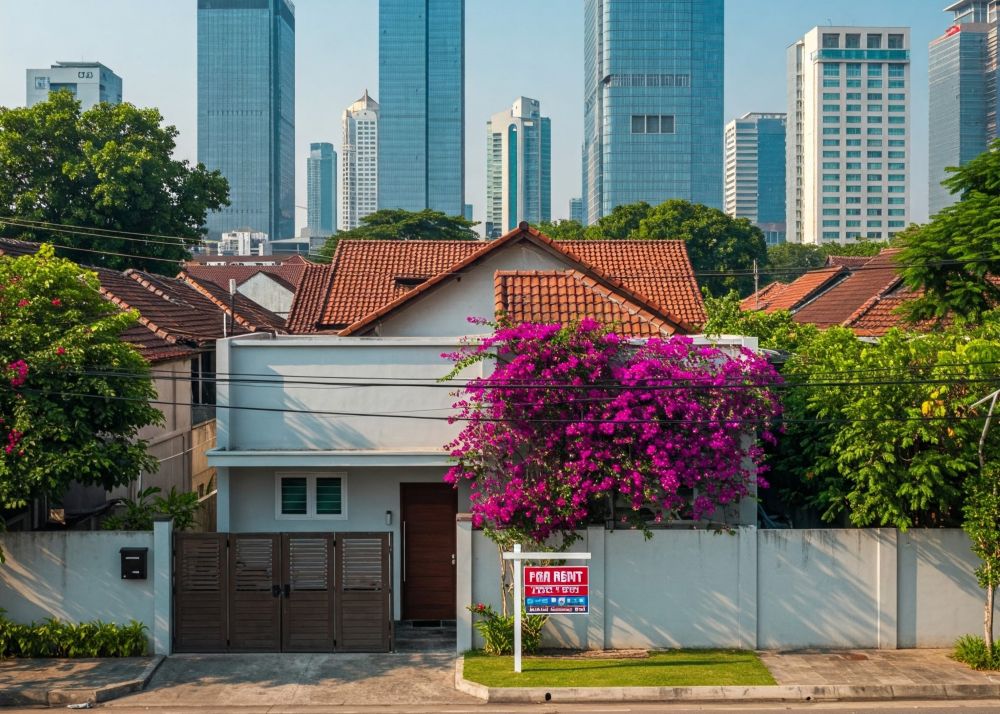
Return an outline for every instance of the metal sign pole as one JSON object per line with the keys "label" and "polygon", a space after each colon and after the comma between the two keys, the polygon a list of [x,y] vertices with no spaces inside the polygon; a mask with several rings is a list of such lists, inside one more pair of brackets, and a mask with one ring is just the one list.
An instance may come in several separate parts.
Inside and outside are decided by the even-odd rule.
{"label": "metal sign pole", "polygon": [[516,673],[522,673],[522,604],[523,597],[522,586],[522,560],[518,557],[521,552],[521,544],[514,544],[513,551],[515,555],[514,564],[514,669]]}

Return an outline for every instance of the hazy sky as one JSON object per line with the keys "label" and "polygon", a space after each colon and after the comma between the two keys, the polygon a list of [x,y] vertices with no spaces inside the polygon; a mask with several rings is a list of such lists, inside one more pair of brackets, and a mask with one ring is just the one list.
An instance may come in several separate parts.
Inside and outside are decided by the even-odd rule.
{"label": "hazy sky", "polygon": [[[140,106],[158,106],[167,121],[179,128],[178,156],[196,159],[196,0],[0,0],[0,106],[22,106],[25,101],[25,69],[68,60],[99,60],[123,77],[124,99]],[[566,217],[570,198],[579,195],[583,102],[582,94],[583,0],[466,0],[466,201],[475,205],[475,218],[482,221],[485,198],[485,124],[490,115],[509,106],[519,94],[540,100],[543,114],[551,117],[553,142],[553,218]],[[749,111],[785,111],[785,48],[816,24],[902,25],[912,27],[912,106],[911,219],[922,222],[927,216],[927,44],[949,25],[944,0],[726,0],[726,120]],[[340,113],[367,88],[378,99],[378,0],[296,0],[296,87],[297,225],[305,223],[305,168],[309,142],[330,141],[340,152]]]}

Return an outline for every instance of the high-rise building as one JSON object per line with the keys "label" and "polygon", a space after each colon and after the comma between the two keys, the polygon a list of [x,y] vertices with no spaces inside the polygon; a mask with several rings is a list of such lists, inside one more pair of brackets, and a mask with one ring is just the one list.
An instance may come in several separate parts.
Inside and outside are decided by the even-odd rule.
{"label": "high-rise building", "polygon": [[474,209],[473,204],[467,203],[463,205],[463,217],[468,221],[473,221]]}
{"label": "high-rise building", "polygon": [[380,114],[378,208],[416,210],[428,208],[454,216],[462,215],[464,203],[464,0],[379,0],[379,82]]}
{"label": "high-rise building", "polygon": [[343,134],[341,149],[342,173],[342,207],[340,225],[342,230],[351,230],[360,226],[360,220],[378,209],[379,104],[365,91],[363,96],[344,111],[342,117]]}
{"label": "high-rise building", "polygon": [[910,134],[910,58],[909,29],[904,27],[852,27],[818,26],[788,48],[788,108],[786,141],[787,241],[812,244],[853,241],[858,239],[887,240],[907,226],[909,211],[909,172],[912,148]]}
{"label": "high-rise building", "polygon": [[582,198],[571,198],[569,201],[569,220],[575,221],[583,224],[583,205]]}
{"label": "high-rise building", "polygon": [[746,218],[762,230],[769,245],[785,243],[786,199],[785,177],[786,169],[786,115],[782,113],[748,113],[728,123],[725,132],[725,212],[731,216]]}
{"label": "high-rise building", "polygon": [[336,230],[336,172],[337,155],[331,143],[310,143],[310,156],[307,161],[307,225],[310,236],[331,236]]}
{"label": "high-rise building", "polygon": [[68,91],[80,101],[82,110],[86,110],[99,103],[120,104],[122,100],[122,79],[109,68],[98,62],[58,62],[47,68],[26,70],[26,106],[30,107],[48,99],[50,92],[63,90]]}
{"label": "high-rise building", "polygon": [[534,223],[551,220],[551,126],[549,118],[541,116],[539,101],[520,96],[510,108],[493,115],[487,123],[486,204],[486,238],[495,238],[515,228],[523,221]]}
{"label": "high-rise building", "polygon": [[655,205],[674,197],[721,208],[723,197],[723,104],[724,0],[585,0],[583,194],[585,221],[592,224],[619,205],[642,201]]}
{"label": "high-rise building", "polygon": [[1000,57],[998,50],[998,0],[959,0],[945,9],[953,14],[953,22],[944,34],[931,42],[929,48],[929,209],[932,216],[958,199],[940,184],[948,176],[947,167],[959,167],[986,150],[990,141],[1000,136],[998,125],[998,64]]}
{"label": "high-rise building", "polygon": [[243,228],[267,233],[272,240],[295,236],[295,22],[293,6],[289,0],[198,0],[197,29],[198,59],[198,160],[211,169],[218,169],[228,179],[230,205],[208,215],[209,236],[217,239],[222,233]]}

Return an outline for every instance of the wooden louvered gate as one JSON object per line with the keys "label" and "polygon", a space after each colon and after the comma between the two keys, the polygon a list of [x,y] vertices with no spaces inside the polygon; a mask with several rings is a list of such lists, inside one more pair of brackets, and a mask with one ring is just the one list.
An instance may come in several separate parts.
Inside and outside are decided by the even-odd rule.
{"label": "wooden louvered gate", "polygon": [[174,650],[178,652],[321,652],[342,651],[369,652],[391,650],[391,554],[389,533],[190,534],[177,532],[174,537]]}

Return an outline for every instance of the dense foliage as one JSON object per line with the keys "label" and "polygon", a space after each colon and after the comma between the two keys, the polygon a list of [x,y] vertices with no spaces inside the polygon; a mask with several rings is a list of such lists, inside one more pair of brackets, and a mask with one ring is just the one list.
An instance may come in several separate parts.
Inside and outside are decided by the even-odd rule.
{"label": "dense foliage", "polygon": [[160,496],[161,491],[160,487],[149,487],[139,492],[135,499],[124,499],[117,506],[115,512],[104,520],[100,526],[105,530],[144,531],[152,530],[155,518],[159,516],[167,516],[171,518],[173,531],[186,531],[194,527],[199,507],[199,495],[195,492],[179,492],[173,486],[166,497]]}
{"label": "dense foliage", "polygon": [[64,259],[54,257],[52,247],[43,245],[37,256],[0,257],[0,479],[0,508],[18,508],[38,496],[60,497],[72,481],[111,488],[132,481],[141,470],[154,471],[158,463],[146,452],[146,443],[137,437],[141,427],[162,422],[162,414],[148,403],[156,396],[145,360],[119,337],[136,320],[135,314],[123,312],[100,296],[97,276]]}
{"label": "dense foliage", "polygon": [[975,321],[986,311],[1000,304],[1000,283],[991,281],[988,276],[1000,276],[1000,140],[995,140],[987,151],[953,172],[942,184],[960,199],[931,218],[930,223],[907,230],[901,258],[903,280],[913,289],[922,289],[926,294],[911,304],[910,313],[914,319],[937,318],[954,315]]}
{"label": "dense foliage", "polygon": [[730,335],[756,336],[760,348],[769,350],[794,352],[815,338],[818,333],[816,326],[796,322],[789,311],[779,310],[769,313],[761,311],[745,311],[740,308],[741,299],[734,290],[721,297],[706,296],[705,301],[707,319],[703,329],[704,333],[711,336]]}
{"label": "dense foliage", "polygon": [[443,213],[429,209],[414,212],[401,209],[381,209],[360,219],[361,225],[354,229],[340,232],[330,237],[320,251],[322,256],[328,259],[332,258],[339,240],[478,240],[479,236],[473,229],[478,223],[466,219],[462,216],[449,216]]}
{"label": "dense foliage", "polygon": [[12,657],[68,658],[123,657],[143,656],[148,649],[147,625],[134,620],[125,625],[95,621],[76,624],[49,618],[39,623],[17,624],[4,617],[4,611],[0,608],[0,659]]}
{"label": "dense foliage", "polygon": [[[127,103],[116,105],[101,103],[84,112],[69,92],[55,92],[48,101],[26,108],[0,108],[0,235],[87,249],[60,252],[78,261],[118,269],[131,267],[169,274],[177,273],[177,262],[189,256],[188,249],[201,239],[207,212],[228,204],[228,183],[221,173],[173,159],[177,128],[162,125],[162,117],[156,109],[141,109]],[[143,241],[139,235],[116,238],[94,233],[98,229],[154,235]],[[33,226],[23,221],[52,223],[47,227]],[[139,256],[151,256],[165,260],[154,260]]]}
{"label": "dense foliage", "polygon": [[516,529],[535,541],[570,532],[588,521],[594,509],[619,503],[628,518],[648,508],[654,521],[678,517],[711,518],[718,507],[736,503],[758,485],[762,448],[746,436],[756,428],[765,440],[774,439],[768,427],[780,410],[771,388],[778,378],[765,360],[746,351],[733,358],[714,348],[695,346],[690,338],[652,339],[641,345],[630,345],[616,335],[605,332],[591,319],[577,325],[531,324],[498,328],[493,335],[452,355],[458,369],[481,360],[497,358],[492,375],[469,381],[456,407],[466,426],[449,448],[456,463],[445,476],[450,483],[469,481],[474,523],[500,529]]}

